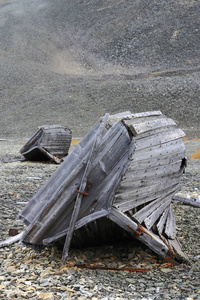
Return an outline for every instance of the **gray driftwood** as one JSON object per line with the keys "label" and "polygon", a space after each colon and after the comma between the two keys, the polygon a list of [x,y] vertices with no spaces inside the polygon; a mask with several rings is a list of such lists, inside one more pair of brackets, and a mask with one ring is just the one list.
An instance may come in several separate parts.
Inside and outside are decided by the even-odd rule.
{"label": "gray driftwood", "polygon": [[22,237],[24,232],[22,232],[14,236],[10,237],[7,239],[1,242],[0,243],[0,248],[6,247],[11,245],[19,241],[20,241],[20,240]]}
{"label": "gray driftwood", "polygon": [[197,202],[195,198],[190,199],[176,195],[174,195],[173,198],[173,200],[179,201],[185,204],[193,206],[198,207],[200,208],[200,202]]}

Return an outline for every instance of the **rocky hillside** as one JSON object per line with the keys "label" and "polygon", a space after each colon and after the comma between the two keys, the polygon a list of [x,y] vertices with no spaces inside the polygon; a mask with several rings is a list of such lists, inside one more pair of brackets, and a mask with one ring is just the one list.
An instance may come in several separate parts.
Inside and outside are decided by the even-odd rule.
{"label": "rocky hillside", "polygon": [[200,8],[199,1],[180,0],[176,1],[150,1],[112,0],[108,1],[86,0],[76,0],[72,1],[60,0],[0,0],[0,122],[0,138],[13,137],[29,137],[38,126],[44,124],[63,123],[72,129],[75,136],[82,136],[99,117],[107,112],[113,113],[125,110],[136,112],[151,110],[160,110],[176,121],[186,132],[190,136],[199,136],[200,130],[199,124],[200,114],[199,104],[200,42]]}

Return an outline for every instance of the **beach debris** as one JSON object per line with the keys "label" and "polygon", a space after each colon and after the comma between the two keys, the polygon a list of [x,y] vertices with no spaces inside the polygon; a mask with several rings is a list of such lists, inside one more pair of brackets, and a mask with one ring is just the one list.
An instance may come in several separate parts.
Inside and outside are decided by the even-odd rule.
{"label": "beach debris", "polygon": [[173,200],[179,201],[185,204],[193,206],[198,207],[200,208],[200,196],[199,196],[196,198],[191,197],[191,198],[182,197],[177,195],[174,195],[173,198]]}
{"label": "beach debris", "polygon": [[172,119],[166,117],[159,111],[132,113],[128,111],[114,115],[107,114],[99,120],[67,157],[45,184],[33,197],[18,215],[19,219],[25,223],[27,227],[20,237],[21,243],[36,250],[40,250],[47,246],[58,245],[63,248],[62,262],[64,264],[71,246],[80,247],[100,244],[120,239],[137,239],[169,263],[175,265],[189,260],[183,252],[176,236],[176,224],[171,204],[174,196],[180,187],[180,180],[186,166],[185,147],[183,140],[184,133]]}
{"label": "beach debris", "polygon": [[19,152],[23,155],[26,160],[35,161],[42,161],[51,160],[59,164],[62,162],[62,158],[68,155],[69,148],[71,143],[72,135],[71,131],[68,127],[61,125],[46,125],[40,126],[37,130],[26,143]]}

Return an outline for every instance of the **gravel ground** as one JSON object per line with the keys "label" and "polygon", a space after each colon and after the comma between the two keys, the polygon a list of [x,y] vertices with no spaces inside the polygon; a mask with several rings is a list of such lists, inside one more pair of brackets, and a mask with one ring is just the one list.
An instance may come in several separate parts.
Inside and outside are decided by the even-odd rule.
{"label": "gravel ground", "polygon": [[[123,243],[104,245],[95,248],[79,249],[71,249],[66,263],[61,267],[61,252],[53,248],[37,252],[18,244],[0,249],[0,299],[94,299],[109,299],[178,299],[200,299],[200,241],[199,237],[200,231],[200,221],[199,208],[184,205],[175,201],[173,205],[177,224],[177,233],[183,249],[191,261],[191,265],[182,265],[175,267],[162,268],[166,263],[148,249],[136,241],[129,241]],[[0,140],[0,209],[1,213],[0,222],[0,232],[1,240],[6,239],[10,228],[16,228],[19,232],[23,230],[23,225],[15,218],[22,208],[58,167],[56,164],[13,161],[20,158],[19,149],[23,146],[25,141],[4,141]],[[200,140],[191,140],[185,142],[188,158],[188,164],[179,195],[188,195],[197,197],[200,193],[200,167],[199,160],[191,160],[190,156],[200,150]],[[102,267],[115,268],[140,268],[145,272],[117,271],[112,271],[97,269]],[[80,265],[90,266],[95,269],[83,269]]]}

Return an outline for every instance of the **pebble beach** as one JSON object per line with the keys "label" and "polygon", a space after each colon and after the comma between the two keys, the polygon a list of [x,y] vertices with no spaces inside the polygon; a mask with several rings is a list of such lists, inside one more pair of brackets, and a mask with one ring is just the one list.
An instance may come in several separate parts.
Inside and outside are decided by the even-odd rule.
{"label": "pebble beach", "polygon": [[[200,219],[199,208],[174,201],[173,205],[177,226],[177,234],[183,250],[189,259],[190,264],[182,264],[177,267],[166,266],[166,262],[159,257],[146,247],[135,240],[83,249],[71,249],[65,264],[61,265],[62,252],[56,248],[44,249],[40,253],[17,243],[5,248],[0,248],[0,299],[80,299],[104,300],[121,299],[178,299],[183,300],[200,299],[200,225]],[[9,230],[13,228],[20,232],[24,231],[24,226],[16,217],[24,206],[48,179],[58,167],[57,164],[20,161],[21,156],[19,152],[25,141],[17,140],[0,140],[0,147],[0,206],[1,218],[0,231],[1,241],[7,239]],[[188,160],[188,165],[182,180],[182,184],[178,196],[198,197],[200,193],[200,166],[198,155],[200,140],[186,140],[185,143]]]}

